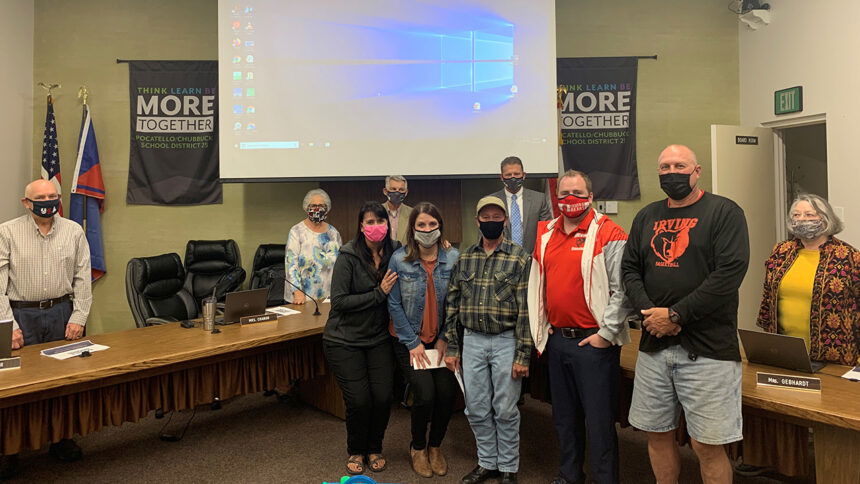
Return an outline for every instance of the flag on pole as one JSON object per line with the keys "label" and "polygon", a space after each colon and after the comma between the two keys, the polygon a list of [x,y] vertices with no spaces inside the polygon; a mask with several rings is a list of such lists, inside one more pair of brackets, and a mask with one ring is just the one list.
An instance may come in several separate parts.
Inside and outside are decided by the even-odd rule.
{"label": "flag on pole", "polygon": [[83,104],[83,116],[75,169],[70,198],[70,219],[78,223],[84,228],[90,251],[92,278],[94,282],[106,273],[106,268],[100,216],[104,209],[105,187],[102,176],[94,129],[88,104]]}
{"label": "flag on pole", "polygon": [[[47,110],[44,133],[41,172],[42,178],[51,182],[57,190],[58,195],[61,195],[61,185],[60,162],[58,149],[56,125],[53,106],[52,95],[47,95]],[[63,210],[62,203],[59,204],[59,215],[63,216]]]}

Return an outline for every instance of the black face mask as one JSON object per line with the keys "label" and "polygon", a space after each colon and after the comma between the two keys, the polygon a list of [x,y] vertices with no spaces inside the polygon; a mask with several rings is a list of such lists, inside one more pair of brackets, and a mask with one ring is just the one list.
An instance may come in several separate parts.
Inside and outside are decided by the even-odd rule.
{"label": "black face mask", "polygon": [[479,225],[480,231],[484,238],[490,240],[495,240],[499,238],[502,234],[504,230],[504,221],[479,221]]}
{"label": "black face mask", "polygon": [[524,182],[524,177],[514,177],[510,178],[506,178],[502,180],[509,192],[513,193],[517,193],[522,186]]}
{"label": "black face mask", "polygon": [[391,191],[386,194],[388,199],[393,205],[397,205],[401,204],[404,200],[407,194],[397,191]]}
{"label": "black face mask", "polygon": [[690,180],[692,173],[688,174],[680,173],[667,173],[659,175],[661,188],[672,200],[682,200],[690,194],[693,190],[690,184]]}
{"label": "black face mask", "polygon": [[28,199],[33,205],[32,212],[36,215],[43,218],[49,218],[56,214],[60,203],[60,198],[52,200],[41,200],[37,201]]}

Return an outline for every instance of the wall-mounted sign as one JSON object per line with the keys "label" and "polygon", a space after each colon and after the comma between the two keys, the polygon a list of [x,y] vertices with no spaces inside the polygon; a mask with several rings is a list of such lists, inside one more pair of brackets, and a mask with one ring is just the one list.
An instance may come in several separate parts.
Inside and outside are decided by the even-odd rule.
{"label": "wall-mounted sign", "polygon": [[758,145],[758,136],[736,136],[736,145]]}
{"label": "wall-mounted sign", "polygon": [[802,86],[793,87],[775,91],[774,96],[774,114],[779,115],[803,111]]}

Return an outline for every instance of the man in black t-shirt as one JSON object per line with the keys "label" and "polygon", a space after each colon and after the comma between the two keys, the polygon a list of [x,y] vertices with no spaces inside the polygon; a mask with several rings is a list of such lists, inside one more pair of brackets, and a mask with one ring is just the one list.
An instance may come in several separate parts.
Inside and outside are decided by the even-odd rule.
{"label": "man in black t-shirt", "polygon": [[742,439],[740,354],[736,334],[739,287],[747,270],[749,255],[747,224],[742,209],[729,199],[705,192],[696,185],[703,169],[687,146],[669,145],[658,157],[658,167],[661,187],[670,198],[652,203],[642,209],[633,221],[622,262],[622,273],[626,293],[634,306],[644,317],[629,420],[632,425],[648,433],[649,456],[657,482],[677,482],[680,469],[679,455],[674,433],[683,409],[694,450],[699,458],[703,480],[707,483],[729,483],[732,479],[732,468],[722,445]]}

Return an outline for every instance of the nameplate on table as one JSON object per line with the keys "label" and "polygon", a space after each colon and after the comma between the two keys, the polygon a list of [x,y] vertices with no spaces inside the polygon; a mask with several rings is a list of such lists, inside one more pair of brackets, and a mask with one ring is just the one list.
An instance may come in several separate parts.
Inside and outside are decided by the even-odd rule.
{"label": "nameplate on table", "polygon": [[9,358],[0,358],[0,370],[4,370],[19,369],[21,368],[21,357],[11,357]]}
{"label": "nameplate on table", "polygon": [[797,390],[816,392],[821,392],[821,379],[818,378],[779,374],[761,372],[757,372],[757,386],[764,386]]}
{"label": "nameplate on table", "polygon": [[273,313],[267,313],[262,315],[249,316],[245,316],[240,318],[240,324],[244,325],[246,324],[250,324],[277,320],[279,316]]}

